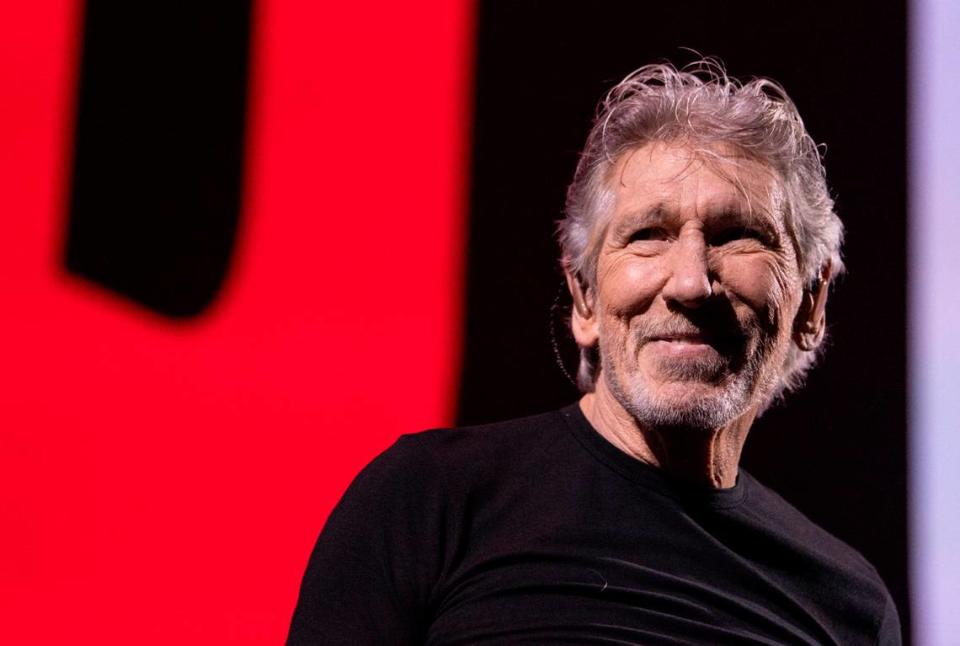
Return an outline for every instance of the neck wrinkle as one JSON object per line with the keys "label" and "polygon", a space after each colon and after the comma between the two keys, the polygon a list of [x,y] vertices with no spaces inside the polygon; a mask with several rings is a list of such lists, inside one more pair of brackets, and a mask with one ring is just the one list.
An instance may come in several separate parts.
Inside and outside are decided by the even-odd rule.
{"label": "neck wrinkle", "polygon": [[717,489],[734,487],[736,483],[740,456],[749,428],[756,415],[756,408],[752,407],[741,416],[721,428],[709,430],[684,428],[666,428],[660,429],[644,428],[621,406],[607,389],[602,378],[597,380],[596,390],[583,396],[580,402],[581,410],[594,429],[619,450],[632,457],[686,480],[701,483]]}

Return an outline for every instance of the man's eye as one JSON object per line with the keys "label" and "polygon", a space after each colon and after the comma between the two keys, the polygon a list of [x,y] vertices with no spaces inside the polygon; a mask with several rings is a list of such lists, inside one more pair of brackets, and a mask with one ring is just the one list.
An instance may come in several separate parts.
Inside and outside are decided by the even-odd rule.
{"label": "man's eye", "polygon": [[630,242],[641,241],[662,241],[667,239],[668,237],[666,230],[660,227],[648,227],[635,231],[630,237]]}
{"label": "man's eye", "polygon": [[719,232],[713,236],[712,243],[715,246],[721,246],[735,241],[746,240],[755,240],[761,242],[766,242],[766,235],[762,232],[756,229],[748,227],[733,227]]}

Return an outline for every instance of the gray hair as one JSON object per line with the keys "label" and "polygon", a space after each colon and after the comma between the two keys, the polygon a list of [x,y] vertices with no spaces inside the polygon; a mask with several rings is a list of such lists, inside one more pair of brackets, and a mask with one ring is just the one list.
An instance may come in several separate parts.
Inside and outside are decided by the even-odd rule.
{"label": "gray hair", "polygon": [[[840,251],[844,230],[827,187],[820,149],[809,135],[793,102],[781,86],[772,80],[756,78],[744,83],[728,76],[721,63],[708,57],[679,69],[668,63],[648,65],[637,69],[612,88],[600,104],[567,195],[565,217],[557,224],[563,268],[591,287],[595,287],[598,254],[612,210],[613,194],[607,183],[609,173],[622,154],[652,142],[685,142],[700,146],[727,145],[773,169],[779,178],[781,197],[779,207],[795,247],[800,273],[807,284],[815,284],[822,268],[829,263],[834,277],[844,271]],[[816,352],[805,352],[793,346],[785,362],[779,384],[773,395],[798,387],[816,359]],[[596,348],[582,348],[576,382],[583,392],[593,391],[598,359]]]}

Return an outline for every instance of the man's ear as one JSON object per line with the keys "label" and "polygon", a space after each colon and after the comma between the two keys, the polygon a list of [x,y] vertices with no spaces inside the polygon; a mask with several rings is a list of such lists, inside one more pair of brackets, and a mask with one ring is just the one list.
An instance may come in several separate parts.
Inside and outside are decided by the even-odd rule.
{"label": "man's ear", "polygon": [[581,347],[590,347],[596,344],[598,339],[597,318],[594,309],[594,300],[592,290],[582,284],[578,276],[569,271],[565,271],[566,282],[573,301],[573,306],[571,316],[573,333],[577,343]]}
{"label": "man's ear", "polygon": [[794,326],[794,340],[801,349],[807,351],[813,351],[819,346],[823,339],[826,328],[825,311],[830,282],[832,278],[832,264],[828,261],[822,268],[817,278],[811,286],[804,290]]}

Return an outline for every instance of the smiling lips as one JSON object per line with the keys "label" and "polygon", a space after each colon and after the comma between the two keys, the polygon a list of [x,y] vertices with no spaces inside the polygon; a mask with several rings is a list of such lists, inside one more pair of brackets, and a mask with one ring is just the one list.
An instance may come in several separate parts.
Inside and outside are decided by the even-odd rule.
{"label": "smiling lips", "polygon": [[687,334],[673,334],[659,335],[651,338],[650,341],[663,341],[672,343],[695,344],[707,344],[708,342],[705,336],[699,333],[691,333]]}
{"label": "smiling lips", "polygon": [[692,358],[701,356],[705,354],[715,354],[719,351],[701,335],[680,335],[654,338],[648,341],[646,345],[650,345],[653,350],[670,356],[679,358],[688,357]]}
{"label": "smiling lips", "polygon": [[731,360],[743,351],[747,334],[732,324],[718,320],[704,321],[699,325],[687,320],[665,319],[659,321],[640,322],[637,332],[638,341],[637,350],[641,351],[645,349],[667,359],[681,360],[725,357]]}
{"label": "smiling lips", "polygon": [[674,332],[670,333],[655,333],[649,336],[641,343],[641,347],[648,345],[650,350],[667,358],[680,359],[701,359],[707,356],[729,356],[737,344],[732,337],[719,336],[700,332]]}

